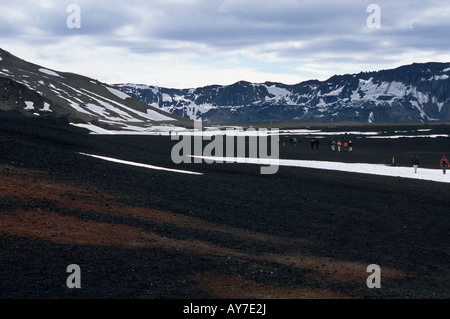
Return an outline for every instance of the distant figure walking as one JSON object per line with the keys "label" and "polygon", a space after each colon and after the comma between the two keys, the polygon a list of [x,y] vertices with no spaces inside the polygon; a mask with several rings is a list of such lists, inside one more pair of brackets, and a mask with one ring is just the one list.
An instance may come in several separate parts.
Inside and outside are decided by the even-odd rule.
{"label": "distant figure walking", "polygon": [[310,141],[311,147],[312,151],[313,150],[315,145],[315,141],[313,140]]}
{"label": "distant figure walking", "polygon": [[440,166],[441,166],[443,170],[443,174],[445,175],[446,174],[446,170],[449,166],[449,162],[445,155],[444,155],[441,160],[440,162]]}
{"label": "distant figure walking", "polygon": [[346,151],[347,151],[348,147],[348,143],[345,141],[344,140],[343,146],[343,150]]}
{"label": "distant figure walking", "polygon": [[293,143],[295,147],[297,144],[297,142],[296,138],[293,138]]}
{"label": "distant figure walking", "polygon": [[411,159],[411,165],[413,165],[414,171],[416,174],[417,172],[417,170],[420,164],[420,161],[416,154],[415,153]]}
{"label": "distant figure walking", "polygon": [[353,144],[352,141],[349,141],[348,144],[349,152],[352,152],[353,148]]}
{"label": "distant figure walking", "polygon": [[342,142],[339,140],[338,140],[336,145],[337,145],[338,152],[342,151],[341,150]]}
{"label": "distant figure walking", "polygon": [[315,142],[316,149],[318,150],[319,148],[320,142],[318,138]]}
{"label": "distant figure walking", "polygon": [[332,152],[333,151],[335,151],[336,147],[336,142],[333,138],[330,142]]}

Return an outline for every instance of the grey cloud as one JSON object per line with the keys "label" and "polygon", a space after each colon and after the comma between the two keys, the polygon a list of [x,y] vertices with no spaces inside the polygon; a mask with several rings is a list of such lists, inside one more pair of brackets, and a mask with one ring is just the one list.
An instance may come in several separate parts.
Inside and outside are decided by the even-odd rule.
{"label": "grey cloud", "polygon": [[[218,50],[233,50],[275,42],[292,41],[303,41],[311,39],[326,39],[322,46],[312,45],[314,49],[329,50],[338,47],[334,45],[328,46],[328,39],[349,39],[345,47],[351,46],[352,42],[358,44],[353,48],[358,50],[364,41],[370,42],[372,35],[361,34],[360,30],[364,28],[367,16],[366,8],[372,1],[299,1],[289,0],[267,1],[248,0],[194,1],[132,1],[126,2],[115,0],[106,2],[82,0],[78,2],[82,11],[82,28],[75,34],[89,36],[98,37],[101,43],[108,43],[152,48],[156,51],[159,42],[176,41],[208,46]],[[15,9],[25,11],[24,20],[19,20],[13,25],[0,21],[1,30],[0,34],[3,38],[12,35],[26,37],[30,29],[41,32],[43,41],[74,34],[65,24],[68,14],[65,9],[72,1],[47,1],[54,4],[48,8],[39,6],[39,1],[19,1]],[[382,10],[382,20],[384,31],[378,32],[384,36],[399,41],[397,45],[402,45],[402,36],[406,35],[407,44],[418,46],[425,43],[429,46],[433,46],[432,39],[436,39],[436,34],[444,34],[435,27],[416,25],[415,33],[397,26],[402,21],[416,21],[433,23],[432,17],[420,17],[421,12],[425,12],[427,8],[426,3],[435,4],[435,1],[397,1],[393,3],[386,0],[378,1]],[[128,26],[134,32],[127,37],[118,35],[118,31]],[[438,47],[446,47],[444,41],[439,41]],[[416,44],[411,40],[417,35]],[[426,42],[420,44],[420,38]],[[11,3],[11,8],[17,4]],[[448,29],[448,22],[444,29]]]}
{"label": "grey cloud", "polygon": [[[286,60],[308,60],[332,62],[336,64],[358,62],[365,59],[371,63],[387,63],[408,52],[423,50],[437,55],[450,52],[450,44],[447,39],[450,29],[449,10],[450,6],[443,1],[425,0],[336,0],[332,1],[316,0],[281,0],[273,1],[251,0],[134,0],[126,1],[112,0],[108,1],[72,0],[17,0],[9,3],[7,11],[15,10],[20,13],[15,20],[0,17],[0,39],[15,41],[20,40],[36,46],[66,41],[67,37],[78,36],[81,46],[84,41],[100,46],[120,47],[136,54],[190,54],[198,57],[248,52],[263,59],[268,55]],[[81,9],[82,28],[78,30],[69,30],[66,25],[67,16],[66,7],[72,3],[78,3]],[[366,20],[370,14],[365,10],[370,3],[377,3],[381,9],[381,30],[368,30]],[[52,6],[41,6],[46,2]],[[298,42],[299,46],[289,45]]]}

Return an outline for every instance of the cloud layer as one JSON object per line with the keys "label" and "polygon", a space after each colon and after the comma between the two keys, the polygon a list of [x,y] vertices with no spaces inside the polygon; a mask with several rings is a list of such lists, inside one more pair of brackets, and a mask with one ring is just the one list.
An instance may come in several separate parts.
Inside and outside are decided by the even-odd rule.
{"label": "cloud layer", "polygon": [[[64,71],[81,73],[110,83],[131,82],[177,87],[193,87],[210,84],[228,84],[241,80],[257,82],[268,81],[295,83],[312,78],[325,79],[333,75],[388,68],[415,62],[450,61],[450,43],[447,36],[450,32],[450,5],[445,1],[432,0],[368,1],[354,0],[316,1],[284,0],[271,1],[249,0],[132,0],[128,1],[48,0],[16,0],[3,7],[0,22],[0,41],[2,48],[33,62]],[[373,13],[366,10],[372,2],[380,7],[380,28],[371,29],[366,22]],[[80,28],[68,28],[67,20],[73,12],[66,12],[70,4],[76,4],[80,9]]]}

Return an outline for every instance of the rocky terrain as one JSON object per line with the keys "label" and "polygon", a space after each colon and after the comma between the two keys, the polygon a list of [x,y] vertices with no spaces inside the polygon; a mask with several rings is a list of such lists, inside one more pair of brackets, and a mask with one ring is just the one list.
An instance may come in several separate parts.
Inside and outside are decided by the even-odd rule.
{"label": "rocky terrain", "polygon": [[[261,175],[258,166],[241,164],[173,164],[169,155],[174,142],[164,136],[113,136],[89,135],[76,127],[43,119],[33,119],[2,114],[0,121],[0,241],[1,252],[0,299],[152,299],[176,301],[173,311],[180,311],[189,300],[265,300],[288,299],[294,301],[281,306],[289,309],[302,299],[449,299],[448,213],[450,205],[448,184],[354,173],[283,167],[274,175]],[[353,162],[370,161],[377,163],[389,162],[394,151],[399,163],[407,165],[412,153],[417,152],[422,157],[422,167],[436,168],[441,154],[450,149],[449,138],[367,139],[360,135],[353,153],[335,153],[327,147],[328,138],[322,138],[321,149],[311,151],[306,138],[297,147],[280,145],[280,157]],[[127,166],[81,155],[80,152],[199,172],[204,175],[191,175]],[[81,289],[69,289],[65,282],[70,274],[65,270],[71,263],[81,267]],[[369,289],[366,283],[370,263],[381,266],[381,289]],[[392,127],[368,127],[362,129],[391,130]],[[437,131],[446,129],[445,125],[431,128]]]}

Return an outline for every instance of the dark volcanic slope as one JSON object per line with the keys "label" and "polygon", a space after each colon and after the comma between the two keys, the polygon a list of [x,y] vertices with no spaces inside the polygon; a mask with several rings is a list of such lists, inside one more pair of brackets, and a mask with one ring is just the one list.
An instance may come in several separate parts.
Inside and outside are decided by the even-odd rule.
{"label": "dark volcanic slope", "polygon": [[[170,152],[173,142],[164,137],[100,136],[87,135],[72,128],[36,121],[25,124],[21,119],[0,119],[0,245],[1,249],[0,298],[274,298],[448,298],[449,259],[448,246],[450,200],[448,184],[296,168],[281,168],[277,175],[260,175],[258,166],[214,164],[185,164],[178,167],[171,163]],[[412,145],[399,140],[390,148],[385,147],[387,141],[359,139],[354,153],[340,154],[354,160],[370,158],[374,161],[390,159],[394,148],[399,159],[408,160],[413,151],[422,154],[426,165],[434,166],[432,159],[450,146],[449,140],[416,139]],[[76,154],[78,152],[112,156],[123,159],[203,172],[203,176],[183,175],[110,163]],[[281,148],[281,157],[306,157],[331,158],[330,150],[324,147],[313,153],[305,142],[297,148]],[[81,269],[82,289],[69,290],[66,285],[66,267],[77,263]],[[366,285],[368,264],[379,264],[382,271],[382,289],[369,289]]]}

